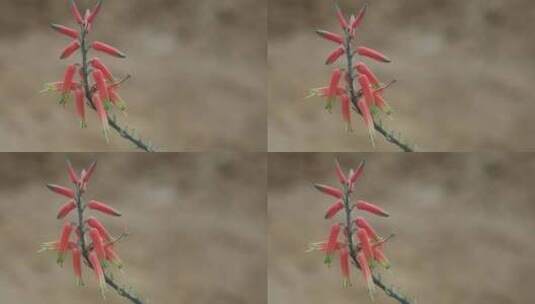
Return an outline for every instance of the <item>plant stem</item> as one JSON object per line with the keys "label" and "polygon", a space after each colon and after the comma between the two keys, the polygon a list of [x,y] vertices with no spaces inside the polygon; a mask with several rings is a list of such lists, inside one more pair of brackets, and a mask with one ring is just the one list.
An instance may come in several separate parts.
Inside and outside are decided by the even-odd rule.
{"label": "plant stem", "polygon": [[[92,265],[89,259],[89,251],[85,241],[85,234],[86,230],[84,222],[84,213],[85,207],[82,200],[82,196],[84,192],[78,184],[75,184],[75,201],[77,210],[78,218],[78,228],[80,232],[79,244],[84,258],[85,264],[92,269]],[[132,294],[123,288],[118,285],[113,279],[106,274],[104,274],[105,280],[107,284],[116,291],[119,295],[128,299],[133,303],[138,304],[143,304],[142,300]]]}
{"label": "plant stem", "polygon": [[[353,56],[352,52],[353,52],[351,43],[353,38],[346,28],[344,32],[345,39],[344,44],[346,58],[347,68],[347,74],[348,76],[346,84],[349,90],[350,95],[350,99],[353,106],[353,110],[362,116],[361,112],[357,105],[358,100],[362,94],[361,91],[356,92],[354,85],[355,76],[353,73]],[[414,148],[410,144],[402,142],[402,140],[393,133],[395,132],[385,129],[381,123],[377,123],[374,118],[373,122],[375,130],[381,134],[387,141],[399,147],[402,151],[407,152],[415,152]]]}
{"label": "plant stem", "polygon": [[[92,100],[92,92],[90,88],[88,79],[89,75],[89,70],[87,58],[88,56],[89,47],[86,39],[88,32],[85,26],[81,24],[80,29],[80,46],[82,58],[82,80],[88,105],[96,112],[96,108]],[[146,152],[158,152],[149,144],[144,142],[139,138],[137,138],[125,128],[121,127],[114,118],[107,114],[108,120],[110,125],[120,136],[134,144],[138,148]]]}
{"label": "plant stem", "polygon": [[[343,200],[345,213],[346,217],[346,221],[345,225],[348,243],[349,251],[350,256],[353,263],[360,270],[360,266],[357,259],[357,253],[354,246],[353,241],[353,236],[354,232],[352,228],[353,224],[351,216],[352,209],[351,202],[351,196],[352,192],[349,186],[346,183],[344,186],[344,193]],[[402,304],[411,304],[411,302],[404,296],[396,291],[391,287],[386,286],[379,276],[373,273],[372,272],[372,276],[374,284],[382,290],[383,290],[386,295],[396,300]]]}

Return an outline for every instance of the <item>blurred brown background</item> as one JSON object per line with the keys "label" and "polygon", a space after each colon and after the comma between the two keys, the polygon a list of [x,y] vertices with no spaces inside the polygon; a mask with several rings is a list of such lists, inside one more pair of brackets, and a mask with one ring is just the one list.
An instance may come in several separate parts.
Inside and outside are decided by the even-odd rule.
{"label": "blurred brown background", "polygon": [[[535,156],[531,154],[430,154],[408,155],[376,154],[273,154],[269,156],[268,203],[268,275],[268,295],[271,303],[317,304],[330,303],[370,303],[362,276],[354,270],[352,274],[353,287],[343,289],[337,262],[329,269],[324,265],[322,253],[304,253],[308,243],[326,239],[332,221],[323,220],[323,214],[333,200],[313,189],[312,183],[336,184],[333,158],[338,157],[344,167],[357,166],[362,159],[368,160],[364,174],[357,187],[356,197],[374,202],[392,214],[388,219],[366,215],[370,222],[382,235],[397,234],[386,246],[385,252],[393,264],[392,272],[384,274],[386,280],[420,303],[500,303],[534,303],[535,246],[532,235],[535,230],[535,191],[532,186],[535,175]],[[375,303],[396,303],[383,294],[378,293]]]}
{"label": "blurred brown background", "polygon": [[[535,2],[526,0],[494,0],[450,1],[402,0],[398,1],[374,0],[369,2],[370,6],[360,34],[362,44],[380,50],[394,60],[391,64],[379,64],[368,61],[382,80],[398,79],[398,83],[386,92],[386,98],[394,108],[394,120],[387,122],[388,126],[400,132],[425,151],[530,150],[535,149],[535,124],[532,118],[535,109],[533,83],[535,76],[535,41],[531,30],[535,27]],[[269,39],[268,58],[270,92],[268,113],[270,151],[372,151],[372,147],[359,117],[354,118],[355,134],[346,134],[338,108],[330,116],[323,108],[323,101],[318,98],[302,101],[309,88],[326,86],[331,70],[322,63],[334,45],[317,37],[312,30],[319,28],[339,32],[331,0],[270,0],[268,20]],[[356,12],[365,1],[339,0],[340,4],[347,14]],[[397,149],[380,139],[377,151],[389,151]]]}
{"label": "blurred brown background", "polygon": [[[166,151],[193,151],[219,150],[266,151],[266,0],[213,0],[191,1],[159,0],[106,1],[90,38],[107,42],[126,52],[128,57],[125,61],[98,54],[118,77],[130,74],[134,77],[119,92],[129,104],[128,119],[122,123],[136,128],[141,135]],[[74,26],[66,0],[22,0],[18,1],[0,1],[0,40],[0,142],[2,151],[83,151],[132,150],[131,145],[114,134],[111,144],[105,143],[94,114],[90,114],[89,129],[79,130],[72,105],[63,111],[57,104],[55,95],[38,95],[44,83],[60,80],[67,64],[58,59],[61,51],[70,40],[53,32],[48,26],[50,22]],[[77,0],[79,8],[93,7],[95,0]],[[67,61],[73,63],[77,55]]]}
{"label": "blurred brown background", "polygon": [[[62,270],[55,263],[55,257],[52,253],[36,254],[40,243],[57,239],[62,222],[55,220],[56,209],[65,200],[44,188],[45,183],[68,184],[65,168],[65,158],[70,157],[77,168],[88,165],[91,160],[98,159],[99,164],[90,184],[87,197],[101,200],[122,211],[121,218],[99,217],[112,233],[118,234],[126,227],[131,236],[116,246],[126,265],[127,283],[143,296],[147,303],[266,303],[266,229],[265,225],[266,207],[266,157],[260,154],[221,154],[166,154],[150,155],[128,154],[80,154],[76,155],[56,154],[0,154],[0,244],[0,303],[103,303],[92,273],[84,269],[86,288],[76,288],[69,258]],[[105,303],[128,303],[110,290]]]}

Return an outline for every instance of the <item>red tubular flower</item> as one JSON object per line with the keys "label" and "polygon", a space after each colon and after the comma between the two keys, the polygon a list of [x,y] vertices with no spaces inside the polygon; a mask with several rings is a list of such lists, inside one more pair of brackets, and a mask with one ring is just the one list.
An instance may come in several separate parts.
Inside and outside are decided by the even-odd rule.
{"label": "red tubular flower", "polygon": [[362,62],[358,62],[355,67],[357,71],[361,74],[365,75],[368,79],[371,84],[375,87],[376,87],[379,85],[379,81],[375,74],[369,69],[367,65],[366,65]]}
{"label": "red tubular flower", "polygon": [[340,8],[337,3],[335,3],[336,15],[337,18],[341,28],[344,30],[346,30],[348,27],[347,21],[346,20],[341,9]]}
{"label": "red tubular flower", "polygon": [[342,76],[342,70],[340,69],[334,69],[331,75],[329,86],[327,90],[327,96],[326,94],[327,100],[326,109],[330,111],[332,108],[332,104],[338,95],[339,88],[338,85]]}
{"label": "red tubular flower", "polygon": [[375,104],[373,93],[370,82],[367,76],[363,74],[358,77],[358,81],[361,87],[362,92],[368,106],[369,107],[370,107]]}
{"label": "red tubular flower", "polygon": [[344,38],[340,35],[330,32],[322,30],[316,30],[316,33],[321,37],[327,40],[334,42],[338,44],[342,44],[344,42]]}
{"label": "red tubular flower", "polygon": [[69,241],[70,235],[74,228],[74,225],[69,222],[65,222],[63,226],[61,231],[60,238],[58,246],[58,254],[57,263],[61,266],[63,265],[64,255],[68,248],[69,250]]}
{"label": "red tubular flower", "polygon": [[382,245],[376,245],[378,246],[373,246],[372,248],[374,259],[382,266],[386,269],[389,269],[391,266],[390,262],[384,254],[383,252]]}
{"label": "red tubular flower", "polygon": [[368,261],[372,261],[373,259],[373,254],[368,234],[365,229],[358,228],[357,233],[357,237],[359,241],[359,243]]}
{"label": "red tubular flower", "polygon": [[329,219],[335,216],[338,212],[344,208],[344,205],[341,200],[338,200],[330,206],[327,210],[325,215],[325,219]]}
{"label": "red tubular flower", "polygon": [[82,88],[78,88],[74,91],[75,95],[75,99],[76,113],[80,120],[80,125],[81,129],[86,127],[85,106],[85,98],[84,94],[85,94],[84,90]]}
{"label": "red tubular flower", "polygon": [[103,131],[106,141],[110,142],[109,141],[108,135],[109,129],[109,124],[106,110],[101,99],[98,94],[93,96],[93,102],[95,106],[99,119],[101,122],[102,127]]}
{"label": "red tubular flower", "polygon": [[126,55],[117,49],[109,45],[102,42],[100,42],[96,41],[92,43],[91,47],[97,51],[99,51],[115,57],[122,58],[126,58]]}
{"label": "red tubular flower", "polygon": [[367,102],[362,97],[357,103],[357,105],[362,115],[364,123],[368,129],[369,136],[373,147],[374,145],[375,147],[374,136],[374,122],[370,111]]}
{"label": "red tubular flower", "polygon": [[112,85],[113,86],[108,86],[108,91],[110,99],[111,102],[118,107],[121,111],[125,111],[127,108],[127,106],[125,102],[122,98],[116,91],[116,87]]}
{"label": "red tubular flower", "polygon": [[91,200],[87,205],[90,209],[102,212],[102,213],[114,216],[121,216],[121,213],[105,204],[101,202],[95,200]]}
{"label": "red tubular flower", "polygon": [[79,37],[79,32],[73,29],[62,25],[56,24],[50,24],[51,28],[58,32],[71,38],[76,39]]}
{"label": "red tubular flower", "polygon": [[119,256],[115,251],[111,245],[106,245],[105,248],[106,255],[106,259],[116,266],[118,269],[122,269],[123,267],[123,263]]}
{"label": "red tubular flower", "polygon": [[365,218],[361,217],[356,217],[355,222],[356,226],[366,231],[367,235],[375,240],[379,240],[379,237],[376,232],[366,220]]}
{"label": "red tubular flower", "polygon": [[60,57],[60,59],[65,59],[69,57],[80,48],[80,42],[77,40],[73,40],[71,43],[64,48]]}
{"label": "red tubular flower", "polygon": [[70,6],[71,12],[77,23],[81,25],[82,23],[83,25],[83,20],[80,13],[74,0],[69,0],[70,2]]}
{"label": "red tubular flower", "polygon": [[340,265],[341,271],[343,278],[343,287],[347,287],[351,285],[350,278],[349,257],[349,252],[347,248],[343,248],[340,252]]}
{"label": "red tubular flower", "polygon": [[359,28],[363,20],[366,13],[368,4],[366,2],[358,13],[356,17],[350,25],[351,30],[352,34],[355,34],[357,29]]}
{"label": "red tubular flower", "polygon": [[390,115],[392,114],[392,110],[391,108],[386,102],[380,92],[375,92],[374,95],[375,105],[385,113],[388,115]]}
{"label": "red tubular flower", "polygon": [[90,60],[89,63],[93,68],[100,70],[105,77],[107,79],[110,81],[114,81],[114,78],[111,72],[107,66],[98,58],[95,57]]}
{"label": "red tubular flower", "polygon": [[92,71],[92,76],[95,82],[100,99],[104,102],[104,103],[109,102],[109,96],[105,79],[103,74],[100,69],[96,69]]}
{"label": "red tubular flower", "polygon": [[325,251],[326,255],[324,262],[326,264],[330,265],[330,264],[332,260],[332,255],[336,250],[338,242],[338,236],[340,232],[341,229],[340,224],[336,223],[331,226],[329,237],[327,242],[327,246]]}
{"label": "red tubular flower", "polygon": [[365,161],[362,161],[359,165],[353,172],[350,176],[349,181],[352,184],[356,183],[361,176],[362,176],[364,167],[365,165]]}
{"label": "red tubular flower", "polygon": [[99,0],[92,12],[87,18],[87,23],[89,24],[93,24],[93,22],[100,11],[102,3],[102,0]]}
{"label": "red tubular flower", "polygon": [[348,95],[344,94],[341,99],[341,105],[342,117],[346,125],[346,132],[350,132],[352,131],[351,122],[351,112],[350,99]]}
{"label": "red tubular flower", "polygon": [[325,64],[329,65],[337,61],[345,52],[345,48],[342,46],[340,46],[330,53],[329,54],[327,57]]}
{"label": "red tubular flower", "polygon": [[314,184],[314,187],[318,190],[326,194],[334,197],[340,199],[343,197],[343,193],[340,189],[333,187],[325,185],[319,184]]}
{"label": "red tubular flower", "polygon": [[95,217],[91,216],[86,221],[89,227],[96,229],[100,234],[102,237],[106,242],[110,242],[111,240],[112,239],[110,234],[101,222],[96,219]]}
{"label": "red tubular flower", "polygon": [[380,52],[370,48],[364,47],[358,47],[357,49],[357,53],[362,56],[363,56],[376,60],[376,61],[389,63],[391,60]]}
{"label": "red tubular flower", "polygon": [[67,161],[68,173],[70,181],[74,184],[77,184],[78,182],[78,178],[76,173],[73,167],[72,166],[71,162],[68,159]]}
{"label": "red tubular flower", "polygon": [[358,200],[356,204],[357,209],[369,212],[376,215],[384,217],[389,217],[389,214],[385,211],[379,207],[371,203],[362,200]]}
{"label": "red tubular flower", "polygon": [[62,186],[51,184],[47,184],[49,185],[46,185],[48,189],[56,193],[69,198],[74,198],[74,191],[71,189]]}
{"label": "red tubular flower", "polygon": [[76,284],[79,286],[83,286],[84,284],[82,279],[81,260],[81,252],[79,248],[74,246],[71,250],[73,267],[73,271],[75,275],[76,280]]}
{"label": "red tubular flower", "polygon": [[93,250],[89,253],[88,257],[92,267],[97,279],[101,292],[102,296],[105,297],[104,293],[106,289],[106,285],[105,280],[104,273],[98,257],[94,250]]}
{"label": "red tubular flower", "polygon": [[74,77],[76,73],[77,69],[77,64],[70,64],[65,71],[64,75],[62,92],[64,96],[65,95],[69,93],[72,90],[74,82]]}
{"label": "red tubular flower", "polygon": [[336,174],[339,181],[342,185],[346,184],[347,182],[347,180],[345,174],[344,174],[342,169],[338,161],[338,160],[335,159]]}
{"label": "red tubular flower", "polygon": [[97,229],[93,228],[89,229],[89,234],[92,241],[93,247],[99,259],[102,261],[104,260],[106,256],[104,248],[104,245],[102,237]]}
{"label": "red tubular flower", "polygon": [[58,209],[57,219],[62,219],[66,216],[73,210],[76,208],[76,204],[75,204],[74,200],[70,200],[68,201],[60,207],[59,211]]}
{"label": "red tubular flower", "polygon": [[361,269],[364,278],[367,283],[368,290],[370,298],[373,300],[373,294],[375,290],[375,286],[374,285],[371,271],[366,256],[362,253],[364,252],[360,252],[357,256],[357,260]]}

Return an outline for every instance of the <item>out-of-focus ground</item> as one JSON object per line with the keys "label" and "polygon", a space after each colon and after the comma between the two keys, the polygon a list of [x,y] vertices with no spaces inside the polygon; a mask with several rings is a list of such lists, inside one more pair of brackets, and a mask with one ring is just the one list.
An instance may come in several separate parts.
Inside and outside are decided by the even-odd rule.
{"label": "out-of-focus ground", "polygon": [[[359,36],[362,44],[380,50],[394,60],[391,64],[369,63],[383,81],[397,79],[398,83],[386,92],[386,98],[395,110],[394,120],[386,122],[390,128],[400,132],[423,151],[534,150],[535,144],[533,114],[535,110],[533,83],[535,76],[535,42],[532,31],[535,26],[535,2],[526,0],[427,1],[423,0],[387,1],[371,1]],[[326,57],[334,45],[316,36],[312,30],[319,28],[339,32],[331,0],[271,0],[269,4],[268,28],[269,34],[268,56],[269,100],[268,111],[269,151],[372,151],[361,117],[354,116],[355,134],[345,134],[338,107],[331,116],[323,109],[323,101],[318,98],[302,101],[308,89],[327,85],[331,69],[323,64]],[[347,14],[356,12],[364,1],[340,0],[340,4]],[[381,139],[377,147],[378,152],[398,150]]]}
{"label": "out-of-focus ground", "polygon": [[[268,203],[268,295],[270,303],[319,304],[371,303],[367,296],[365,284],[359,273],[352,272],[353,287],[343,289],[337,260],[330,269],[323,264],[323,255],[319,253],[304,253],[308,243],[326,239],[332,221],[323,220],[324,211],[334,201],[314,189],[312,183],[336,184],[333,159],[338,156],[343,166],[355,166],[363,159],[367,160],[366,169],[356,188],[356,197],[374,202],[392,214],[388,219],[365,215],[381,235],[397,234],[386,246],[385,252],[393,264],[392,273],[384,273],[384,279],[421,303],[445,304],[450,303],[534,303],[535,246],[532,235],[535,230],[535,191],[533,187],[535,176],[535,156],[528,154],[428,154],[395,156],[380,154],[273,154],[269,156]],[[374,303],[396,303],[379,292]]]}
{"label": "out-of-focus ground", "polygon": [[[135,128],[146,139],[151,139],[156,146],[167,151],[193,151],[220,150],[266,151],[266,2],[258,0],[232,0],[214,1],[125,0],[121,1],[106,1],[90,38],[107,42],[126,52],[128,57],[125,61],[98,54],[119,78],[130,73],[133,78],[124,85],[120,92],[129,105],[128,118],[121,123]],[[106,144],[100,130],[100,126],[93,113],[89,114],[89,129],[79,130],[72,105],[63,111],[56,103],[56,95],[38,95],[44,83],[60,80],[68,63],[74,62],[74,57],[64,62],[58,59],[62,49],[70,40],[53,32],[47,25],[51,22],[74,26],[66,0],[1,1],[0,37],[0,151],[85,151],[132,150],[131,145],[113,134],[111,144]],[[78,0],[80,9],[93,6],[96,1]]]}
{"label": "out-of-focus ground", "polygon": [[[126,227],[130,236],[116,247],[126,265],[126,282],[145,299],[145,303],[266,303],[266,201],[266,158],[260,154],[160,154],[156,155],[122,154],[82,154],[74,155],[26,154],[22,155],[6,154],[0,155],[0,303],[103,303],[92,273],[84,269],[85,288],[75,287],[69,256],[63,268],[57,267],[54,254],[36,254],[40,243],[57,239],[62,223],[55,219],[56,211],[64,199],[48,191],[44,186],[47,182],[67,185],[68,181],[65,170],[65,157],[70,157],[76,167],[86,166],[94,157],[100,161],[90,184],[87,197],[101,200],[123,212],[123,217],[115,218],[94,213],[116,236]],[[105,303],[128,303],[109,289]]]}

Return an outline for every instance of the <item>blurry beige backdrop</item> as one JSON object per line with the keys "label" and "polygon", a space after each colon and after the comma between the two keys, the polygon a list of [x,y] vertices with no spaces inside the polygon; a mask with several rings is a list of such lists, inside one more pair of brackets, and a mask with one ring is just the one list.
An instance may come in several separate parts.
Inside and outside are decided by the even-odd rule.
{"label": "blurry beige backdrop", "polygon": [[[312,188],[313,183],[336,185],[337,181],[334,171],[334,158],[338,157],[344,167],[357,166],[362,159],[368,160],[364,173],[356,188],[356,197],[377,203],[392,215],[388,218],[366,216],[381,235],[397,234],[386,246],[385,252],[393,264],[392,273],[385,273],[385,279],[420,303],[448,304],[453,303],[479,303],[492,304],[534,303],[535,246],[532,235],[535,230],[535,190],[532,185],[535,178],[535,154],[421,154],[417,155],[367,154],[329,154],[273,154],[269,156],[268,203],[268,295],[270,303],[317,304],[332,303],[341,304],[370,303],[364,282],[359,273],[352,272],[352,288],[343,289],[338,263],[329,268],[323,264],[323,255],[319,253],[304,253],[308,243],[326,239],[332,221],[323,220],[325,210],[334,201]],[[397,303],[379,292],[374,303],[392,304]]]}
{"label": "blurry beige backdrop", "polygon": [[[151,0],[115,0],[105,2],[90,38],[107,42],[126,52],[128,56],[125,61],[102,55],[98,55],[119,77],[130,73],[133,78],[124,85],[120,92],[129,105],[128,118],[121,123],[135,128],[145,138],[166,151],[193,151],[220,150],[266,151],[266,0],[207,0],[189,1]],[[132,149],[129,143],[114,135],[111,144],[106,144],[94,114],[90,114],[89,129],[79,130],[72,105],[65,110],[58,107],[55,96],[38,94],[44,83],[60,80],[67,63],[59,60],[59,56],[68,39],[52,31],[48,26],[50,22],[74,26],[66,0],[23,0],[19,1],[1,1],[0,6],[0,120],[0,151],[123,151]],[[96,0],[78,0],[80,9],[93,6]]]}
{"label": "blurry beige backdrop", "polygon": [[[532,33],[535,23],[535,2],[526,0],[499,0],[447,1],[405,0],[397,1],[375,0],[370,2],[368,12],[359,35],[362,44],[382,51],[394,60],[389,64],[369,63],[382,80],[399,80],[385,95],[395,111],[393,120],[385,122],[425,151],[520,150],[535,150],[535,123],[532,116],[535,111],[533,83],[535,76],[535,44]],[[338,106],[331,116],[323,110],[324,102],[318,98],[302,100],[308,89],[327,85],[331,70],[323,64],[327,55],[333,48],[333,44],[318,37],[312,30],[319,28],[339,32],[331,0],[270,0],[268,23],[269,38],[268,53],[269,102],[268,109],[269,151],[369,151],[373,150],[359,116],[354,118],[355,134],[346,134]],[[341,6],[347,14],[356,12],[364,2],[359,0],[339,0]],[[379,139],[377,151],[396,151],[395,147]]]}
{"label": "blurry beige backdrop", "polygon": [[[86,166],[92,159],[98,159],[99,164],[89,186],[87,197],[101,200],[123,212],[121,218],[99,217],[112,233],[121,233],[125,224],[130,235],[125,241],[116,246],[126,265],[127,282],[149,303],[225,303],[229,304],[266,303],[266,251],[265,226],[266,158],[260,154],[166,154],[150,155],[128,154],[55,155],[47,154],[0,154],[0,303],[103,303],[92,273],[84,269],[85,289],[75,286],[69,258],[63,269],[56,266],[54,254],[36,254],[40,242],[57,239],[62,223],[55,218],[57,208],[65,200],[45,189],[46,183],[68,184],[64,160],[68,155],[76,167]],[[129,303],[109,290],[106,303]]]}

